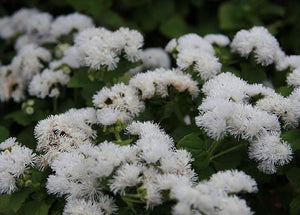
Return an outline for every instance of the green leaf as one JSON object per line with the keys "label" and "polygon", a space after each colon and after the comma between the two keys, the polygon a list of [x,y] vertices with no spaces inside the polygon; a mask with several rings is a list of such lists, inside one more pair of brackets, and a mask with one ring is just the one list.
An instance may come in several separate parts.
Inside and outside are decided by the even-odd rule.
{"label": "green leaf", "polygon": [[21,190],[19,191],[14,193],[10,195],[9,199],[9,203],[8,206],[12,211],[17,212],[21,207],[26,200],[33,191],[31,190]]}
{"label": "green leaf", "polygon": [[178,148],[182,148],[187,149],[193,151],[202,151],[206,149],[206,145],[204,145],[204,141],[199,138],[197,133],[192,133],[185,136],[178,142],[177,146]]}
{"label": "green leaf", "polygon": [[299,215],[300,213],[300,196],[299,194],[295,197],[294,198],[290,204],[290,214],[293,215]]}
{"label": "green leaf", "polygon": [[290,95],[293,90],[293,89],[286,86],[282,87],[281,87],[275,90],[277,92],[275,93],[280,93],[282,96],[287,97]]}
{"label": "green leaf", "polygon": [[223,155],[215,160],[214,163],[216,169],[219,170],[223,170],[236,168],[240,163],[242,156],[240,152],[240,150],[236,150],[238,151],[231,152],[227,154]]}
{"label": "green leaf", "polygon": [[235,30],[247,27],[247,25],[244,20],[243,18],[244,16],[243,12],[240,7],[233,2],[225,2],[227,3],[223,3],[219,8],[219,16],[220,28],[224,30]]}
{"label": "green leaf", "polygon": [[11,119],[18,123],[19,124],[23,126],[25,126],[29,125],[32,121],[32,120],[31,116],[26,114],[22,111],[15,111],[17,112],[13,112],[5,116],[5,119]]}
{"label": "green leaf", "polygon": [[178,148],[182,148],[185,149],[191,153],[194,159],[193,166],[197,171],[201,171],[200,170],[208,167],[210,161],[209,158],[209,154],[205,151],[206,149],[206,145],[205,141],[204,141],[199,138],[197,133],[192,133],[185,136],[181,139],[177,145]]}
{"label": "green leaf", "polygon": [[295,151],[300,149],[300,130],[298,129],[295,129],[287,131],[282,134],[282,139],[288,142],[293,150],[294,151]]}
{"label": "green leaf", "polygon": [[75,72],[73,76],[71,78],[68,84],[68,87],[71,88],[80,88],[88,86],[91,82],[88,77],[88,73],[86,68],[84,69],[80,69],[79,71]]}
{"label": "green leaf", "polygon": [[289,180],[295,187],[300,188],[300,168],[294,168],[296,167],[289,169],[287,173],[286,174],[286,175]]}
{"label": "green leaf", "polygon": [[243,79],[247,80],[250,84],[255,83],[262,83],[267,77],[265,72],[263,69],[249,63],[241,63],[242,77]]}
{"label": "green leaf", "polygon": [[48,215],[49,209],[50,208],[53,201],[47,204],[46,202],[42,201],[28,201],[30,202],[26,202],[20,210],[21,213],[19,214],[26,215]]}
{"label": "green leaf", "polygon": [[2,126],[0,126],[0,143],[7,139],[9,136],[9,130]]}
{"label": "green leaf", "polygon": [[0,214],[2,215],[2,213],[5,214],[12,214],[12,212],[8,206],[9,204],[9,199],[10,195],[5,194],[1,194],[3,195],[0,195]]}
{"label": "green leaf", "polygon": [[188,27],[184,21],[182,17],[178,16],[175,15],[168,19],[165,22],[164,21],[160,27],[160,29],[161,33],[170,38],[174,38],[179,37],[184,34],[188,33]]}

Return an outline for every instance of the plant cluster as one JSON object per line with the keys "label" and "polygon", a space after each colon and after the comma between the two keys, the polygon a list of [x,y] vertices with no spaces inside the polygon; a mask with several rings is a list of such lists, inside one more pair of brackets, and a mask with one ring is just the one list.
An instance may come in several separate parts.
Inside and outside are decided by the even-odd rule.
{"label": "plant cluster", "polygon": [[[236,32],[232,40],[223,34],[207,34],[202,37],[192,32],[170,40],[164,49],[157,47],[143,49],[144,38],[140,32],[124,27],[112,31],[95,25],[90,17],[77,13],[55,17],[50,14],[33,9],[21,9],[10,16],[0,19],[0,36],[8,47],[14,48],[16,55],[6,58],[9,62],[0,66],[0,108],[2,116],[0,122],[0,214],[87,214],[91,215],[106,214],[224,214],[244,214],[263,213],[270,209],[295,214],[299,212],[299,163],[300,77],[300,56],[286,55],[275,38],[266,28],[257,26]],[[285,203],[277,199],[272,202],[263,195],[271,190],[278,196],[285,192],[296,196]]]}

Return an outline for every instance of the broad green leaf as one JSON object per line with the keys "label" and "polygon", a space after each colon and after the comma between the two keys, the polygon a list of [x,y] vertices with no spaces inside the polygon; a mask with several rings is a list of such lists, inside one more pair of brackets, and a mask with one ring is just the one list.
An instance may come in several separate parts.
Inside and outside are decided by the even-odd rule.
{"label": "broad green leaf", "polygon": [[9,202],[8,206],[12,211],[16,212],[20,209],[22,205],[33,191],[34,190],[22,190],[15,192],[11,194],[9,198]]}
{"label": "broad green leaf", "polygon": [[290,95],[293,90],[292,88],[284,86],[285,87],[281,87],[276,89],[276,93],[280,93],[282,96],[287,97]]}
{"label": "broad green leaf", "polygon": [[261,68],[253,65],[249,63],[241,63],[240,66],[241,64],[242,75],[243,79],[247,80],[250,84],[255,83],[262,83],[267,77],[265,71]]}
{"label": "broad green leaf", "polygon": [[205,141],[201,140],[198,136],[197,133],[192,133],[190,134],[185,136],[181,139],[177,145],[178,148],[182,148],[185,149],[191,153],[193,158],[194,158],[193,167],[198,171],[207,167],[208,167],[210,161],[209,158],[209,154],[204,150],[206,150],[206,146]]}
{"label": "broad green leaf", "polygon": [[5,119],[11,119],[18,123],[19,124],[23,126],[25,126],[29,125],[32,121],[32,120],[31,116],[26,114],[22,111],[15,111],[17,112],[13,112],[5,116]]}
{"label": "broad green leaf", "polygon": [[282,134],[282,139],[288,142],[293,150],[294,151],[295,151],[300,149],[300,130],[298,129],[295,129],[287,131]]}
{"label": "broad green leaf", "polygon": [[4,194],[0,194],[0,213],[1,215],[3,214],[8,215],[6,214],[11,214],[13,213],[8,206],[10,202],[9,201],[10,195]]}
{"label": "broad green leaf", "polygon": [[26,215],[48,215],[49,209],[51,207],[51,203],[49,204],[43,201],[30,201],[25,203],[24,203],[23,207],[20,210],[21,213],[19,214]]}
{"label": "broad green leaf", "polygon": [[214,161],[214,165],[217,170],[223,170],[236,168],[240,163],[242,156],[240,152],[240,150],[236,150],[238,151],[231,152],[227,154],[223,155],[218,158],[217,157]]}
{"label": "broad green leaf", "polygon": [[224,2],[219,8],[219,16],[220,28],[224,30],[235,30],[247,27],[247,25],[244,20],[244,16],[243,12],[240,7],[233,2]]}
{"label": "broad green leaf", "polygon": [[0,126],[0,143],[7,139],[9,136],[9,130],[6,128],[2,126]]}
{"label": "broad green leaf", "polygon": [[205,146],[204,141],[199,138],[197,133],[192,133],[185,136],[178,142],[177,146],[178,148],[182,148],[193,151],[202,151],[206,149],[206,144]]}
{"label": "broad green leaf", "polygon": [[287,177],[291,183],[291,185],[292,183],[295,187],[300,188],[300,168],[294,168],[296,167],[289,169],[287,173],[286,174]]}
{"label": "broad green leaf", "polygon": [[299,194],[295,197],[294,198],[290,204],[290,214],[293,215],[299,215],[300,213],[300,196]]}
{"label": "broad green leaf", "polygon": [[179,37],[187,33],[188,33],[188,27],[184,21],[182,17],[178,16],[172,16],[172,17],[168,19],[164,22],[162,24],[160,27],[160,29],[161,33],[170,38],[174,38]]}

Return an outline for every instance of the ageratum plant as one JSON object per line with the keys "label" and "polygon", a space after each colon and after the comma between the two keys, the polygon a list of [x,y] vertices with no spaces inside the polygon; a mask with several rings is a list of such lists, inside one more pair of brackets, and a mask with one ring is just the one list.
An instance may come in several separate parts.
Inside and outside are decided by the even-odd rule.
{"label": "ageratum plant", "polygon": [[[232,40],[222,34],[209,34],[202,37],[192,33],[171,40],[164,49],[159,47],[143,49],[143,37],[138,31],[123,27],[113,31],[95,26],[91,18],[78,13],[53,18],[50,14],[33,9],[22,9],[11,16],[0,19],[0,35],[7,46],[16,51],[0,68],[0,107],[1,111],[0,144],[0,214],[63,214],[67,215],[134,214],[202,214],[211,215],[268,213],[267,205],[271,203],[281,212],[297,213],[299,178],[298,174],[300,99],[300,57],[287,55],[266,28],[256,26],[250,29],[238,31]],[[290,208],[280,207],[281,201],[263,196],[272,191],[277,196],[285,192],[295,196],[294,200],[289,200]]]}

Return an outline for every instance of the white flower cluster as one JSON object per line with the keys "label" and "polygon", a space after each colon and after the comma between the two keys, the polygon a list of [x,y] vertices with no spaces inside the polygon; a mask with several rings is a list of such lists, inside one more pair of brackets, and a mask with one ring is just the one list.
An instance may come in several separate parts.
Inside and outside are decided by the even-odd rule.
{"label": "white flower cluster", "polygon": [[[178,67],[182,70],[186,70],[191,66],[200,75],[201,79],[205,81],[213,77],[221,71],[221,65],[218,60],[218,58],[214,56],[214,51],[213,46],[209,43],[216,41],[222,43],[219,39],[221,38],[210,38],[210,37],[206,40],[199,36],[195,34],[187,34],[177,39],[173,39],[169,42],[165,48],[167,52],[172,53],[176,53],[176,62]],[[226,44],[227,42],[223,43]]]}
{"label": "white flower cluster", "polygon": [[62,85],[62,86],[66,85],[69,81],[70,78],[69,75],[65,74],[60,70],[54,71],[47,69],[45,69],[42,73],[36,74],[31,81],[29,85],[28,90],[30,95],[35,96],[39,98],[45,98],[46,96],[53,97],[58,97],[60,93],[59,91],[58,84]]}
{"label": "white flower cluster", "polygon": [[[275,173],[277,165],[284,165],[290,161],[292,152],[290,146],[285,142],[280,139],[281,129],[280,123],[278,118],[282,119],[283,127],[297,127],[300,118],[299,95],[296,90],[290,97],[285,98],[278,94],[273,90],[258,84],[251,85],[230,73],[222,73],[204,84],[202,90],[206,97],[199,107],[200,114],[196,119],[196,124],[205,130],[207,135],[215,139],[220,139],[227,135],[231,135],[237,137],[250,141],[249,156],[259,162],[259,169],[266,173]],[[258,95],[257,101],[252,100]]]}
{"label": "white flower cluster", "polygon": [[77,148],[81,145],[91,143],[91,139],[96,137],[95,131],[93,130],[91,126],[96,123],[96,111],[92,108],[85,108],[81,109],[71,109],[64,114],[56,115],[51,115],[46,119],[39,121],[34,130],[35,137],[37,140],[37,151],[44,153],[40,158],[39,166],[44,167],[52,162],[55,157],[62,152],[68,152],[73,150]]}
{"label": "white flower cluster", "polygon": [[142,95],[141,94],[142,99],[150,99],[156,94],[160,95],[164,97],[168,96],[168,87],[173,86],[178,92],[182,92],[187,90],[193,97],[197,97],[199,92],[197,81],[196,83],[189,74],[185,74],[181,71],[177,70],[168,70],[161,68],[153,71],[147,71],[146,73],[142,73],[138,74],[130,79],[129,85],[141,91]]}
{"label": "white flower cluster", "polygon": [[[58,16],[54,21],[50,14],[28,9],[22,9],[11,16],[0,19],[0,37],[7,39],[17,35],[18,37],[15,46],[17,53],[10,64],[5,66],[0,65],[0,101],[7,101],[12,98],[15,102],[19,102],[24,99],[29,84],[29,94],[40,98],[51,97],[58,97],[60,93],[58,86],[66,85],[69,81],[69,69],[87,66],[93,69],[98,70],[103,67],[108,70],[112,70],[116,69],[118,62],[123,58],[131,62],[138,62],[141,58],[141,48],[143,45],[143,36],[137,31],[126,28],[121,28],[116,31],[112,32],[104,28],[95,28],[91,18],[81,14],[75,13],[63,16]],[[161,51],[155,50],[149,50],[144,53],[145,66],[164,66],[169,67],[170,62],[167,55]],[[47,43],[57,44],[54,52],[56,59],[50,62],[52,57],[50,51],[44,48],[39,47]],[[153,52],[161,54],[161,59],[151,60],[151,56]],[[60,43],[63,37],[70,37],[66,43]],[[62,70],[65,65],[68,71]],[[74,44],[67,44],[74,42]]]}
{"label": "white flower cluster", "polygon": [[[172,139],[161,130],[157,125],[150,122],[134,122],[126,128],[131,135],[140,135],[135,145],[127,146],[119,146],[110,142],[103,142],[96,146],[88,144],[82,145],[74,151],[61,153],[50,166],[56,173],[49,176],[47,183],[47,189],[49,193],[57,194],[61,196],[66,195],[67,201],[64,212],[66,214],[72,214],[72,211],[79,213],[79,211],[86,210],[86,214],[102,214],[101,211],[105,214],[110,214],[116,210],[113,200],[102,193],[106,188],[103,183],[107,181],[109,189],[115,194],[119,194],[125,197],[130,197],[132,190],[136,190],[134,195],[138,195],[138,199],[145,201],[148,208],[163,203],[164,192],[168,191],[178,202],[174,209],[174,214],[192,214],[192,211],[204,212],[208,214],[225,214],[230,211],[234,214],[239,214],[240,211],[247,212],[242,214],[251,214],[250,210],[247,206],[244,201],[234,196],[227,195],[243,191],[248,192],[255,192],[257,188],[254,180],[242,172],[234,171],[230,171],[220,172],[212,176],[210,180],[195,184],[196,176],[189,163],[193,160],[187,151],[175,149]],[[106,199],[105,208],[103,201]]]}
{"label": "white flower cluster", "polygon": [[1,162],[0,169],[0,194],[10,194],[18,188],[17,184],[17,180],[23,176],[25,170],[34,165],[36,159],[36,155],[34,154],[32,150],[24,146],[22,146],[15,140],[17,139],[11,137],[6,140],[0,144],[0,164]]}
{"label": "white flower cluster", "polygon": [[171,195],[178,200],[177,204],[173,207],[173,214],[177,215],[206,214],[214,214],[223,215],[230,214],[235,215],[242,214],[249,215],[253,214],[244,200],[240,199],[236,196],[234,194],[244,191],[245,192],[257,192],[257,187],[256,182],[250,177],[244,173],[234,170],[228,170],[226,171],[221,171],[212,175],[208,181],[201,182],[192,186],[179,183],[174,186],[171,191]]}
{"label": "white flower cluster", "polygon": [[231,48],[233,52],[237,52],[244,57],[248,57],[253,50],[254,56],[257,62],[263,66],[267,66],[273,63],[275,64],[277,70],[281,71],[289,68],[293,71],[289,74],[287,78],[287,82],[289,86],[300,87],[300,56],[292,55],[288,56],[284,53],[280,47],[278,42],[274,36],[270,34],[266,28],[257,26],[247,30],[242,30],[237,33],[234,38],[231,44]]}
{"label": "white flower cluster", "polygon": [[113,124],[118,120],[120,120],[124,122],[128,122],[132,117],[137,116],[140,112],[144,110],[144,103],[139,98],[136,90],[133,88],[122,83],[119,83],[110,88],[105,87],[103,88],[93,96],[93,102],[94,106],[98,109],[97,112],[97,117],[99,122],[104,125],[108,125]]}
{"label": "white flower cluster", "polygon": [[[131,78],[128,85],[121,83],[115,85],[110,88],[105,87],[103,88],[93,96],[93,103],[97,109],[97,114],[98,122],[103,125],[109,125],[113,124],[118,120],[125,122],[131,121],[133,117],[138,116],[140,112],[144,110],[145,105],[143,100],[152,98],[156,94],[164,97],[168,96],[168,87],[172,86],[179,92],[188,91],[193,97],[197,97],[199,91],[196,80],[195,82],[189,74],[185,74],[178,70],[168,70],[161,68],[153,71],[148,71],[145,73],[140,73]],[[141,98],[139,95],[139,90],[141,93]]]}
{"label": "white flower cluster", "polygon": [[170,58],[169,57],[165,50],[164,50],[161,48],[149,48],[142,50],[141,55],[140,53],[141,57],[142,65],[139,66],[128,71],[132,74],[134,74],[149,70],[153,70],[157,68],[162,68],[169,69],[171,66]]}
{"label": "white flower cluster", "polygon": [[141,51],[140,49],[143,45],[143,36],[137,31],[122,27],[114,32],[112,32],[104,28],[89,28],[79,32],[75,39],[75,45],[80,53],[82,60],[82,65],[87,66],[93,69],[98,70],[103,67],[107,68],[108,71],[113,70],[116,68],[122,54],[124,58],[131,62],[135,62],[141,59],[140,55]]}

